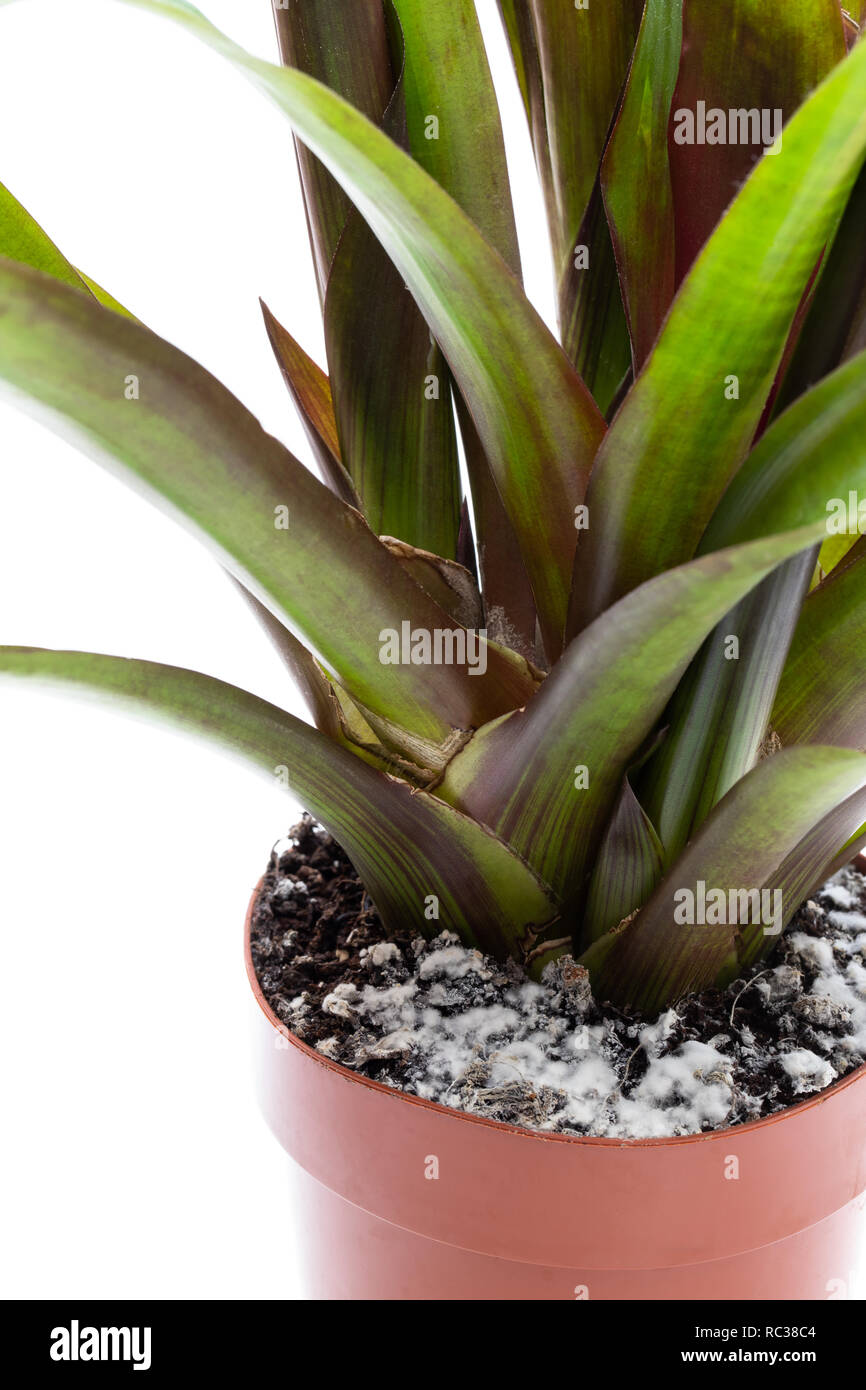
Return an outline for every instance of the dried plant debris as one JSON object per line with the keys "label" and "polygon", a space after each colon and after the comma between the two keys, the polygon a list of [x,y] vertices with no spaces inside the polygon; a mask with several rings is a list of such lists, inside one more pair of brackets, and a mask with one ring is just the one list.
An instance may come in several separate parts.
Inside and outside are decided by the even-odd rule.
{"label": "dried plant debris", "polygon": [[594,1001],[585,970],[566,956],[546,968],[541,983],[531,982],[514,962],[503,965],[463,945],[447,931],[428,941],[414,930],[386,942],[377,914],[344,853],[332,838],[306,818],[274,852],[253,921],[253,960],[264,992],[276,1014],[297,1036],[340,1064],[415,1095],[489,1118],[552,1132],[628,1138],[689,1134],[764,1117],[821,1090],[866,1060],[866,878],[846,869],[801,909],[773,956],[727,988],[688,997],[653,1021]]}

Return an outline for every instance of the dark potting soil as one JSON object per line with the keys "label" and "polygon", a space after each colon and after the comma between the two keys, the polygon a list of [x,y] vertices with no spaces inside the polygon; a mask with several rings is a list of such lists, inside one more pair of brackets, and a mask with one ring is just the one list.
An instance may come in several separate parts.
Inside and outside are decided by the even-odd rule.
{"label": "dark potting soil", "polygon": [[649,1137],[696,1132],[767,1116],[818,1091],[863,1063],[866,1050],[866,878],[847,870],[801,908],[770,959],[761,962],[723,991],[709,990],[686,998],[655,1020],[593,1000],[585,972],[566,957],[547,967],[540,984],[531,982],[515,962],[502,964],[462,946],[451,932],[427,941],[415,929],[387,939],[375,909],[341,847],[306,816],[271,857],[252,921],[252,956],[257,976],[272,1010],[296,1036],[339,1063],[404,1091],[492,1118],[543,1130],[620,1137]]}

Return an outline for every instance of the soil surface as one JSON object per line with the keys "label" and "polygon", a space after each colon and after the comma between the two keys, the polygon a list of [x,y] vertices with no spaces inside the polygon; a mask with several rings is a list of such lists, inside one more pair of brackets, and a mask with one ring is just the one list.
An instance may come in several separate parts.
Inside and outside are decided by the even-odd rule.
{"label": "soil surface", "polygon": [[466,948],[449,932],[427,941],[414,930],[389,939],[352,866],[338,844],[307,817],[273,851],[253,916],[252,955],[257,977],[273,1011],[297,1037],[347,1067],[410,1093],[530,1128],[616,1137],[647,1137],[696,1132],[763,1117],[818,1091],[863,1063],[866,1050],[866,878],[847,869],[800,909],[774,953],[725,990],[710,990],[687,998],[655,1020],[594,1001],[585,971],[566,956],[545,969],[541,984],[531,982],[514,961],[503,965]]}

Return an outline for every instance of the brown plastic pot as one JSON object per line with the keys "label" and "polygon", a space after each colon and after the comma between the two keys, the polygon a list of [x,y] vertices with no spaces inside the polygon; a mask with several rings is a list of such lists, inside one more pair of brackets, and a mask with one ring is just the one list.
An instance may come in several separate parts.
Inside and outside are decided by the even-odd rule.
{"label": "brown plastic pot", "polygon": [[255,1043],[260,1099],[268,1123],[293,1161],[297,1229],[309,1297],[327,1300],[574,1300],[819,1300],[851,1296],[859,1242],[866,1233],[866,1066],[817,1096],[765,1120],[705,1134],[662,1140],[622,1141],[541,1134],[447,1109],[350,1073],[293,1037],[270,1010],[255,978],[248,941],[256,889],[248,914],[245,934],[247,969],[255,1000]]}

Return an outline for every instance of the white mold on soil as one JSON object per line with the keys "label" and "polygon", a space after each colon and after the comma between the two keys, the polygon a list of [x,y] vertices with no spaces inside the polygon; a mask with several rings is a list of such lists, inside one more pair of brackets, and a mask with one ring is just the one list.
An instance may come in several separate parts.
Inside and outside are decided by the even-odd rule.
{"label": "white mold on soil", "polygon": [[[362,1067],[372,1059],[398,1059],[400,1073],[380,1076],[421,1097],[457,1108],[545,1130],[625,1138],[685,1135],[765,1114],[822,1089],[866,1056],[866,917],[841,905],[829,913],[830,934],[820,939],[795,930],[783,942],[784,960],[750,986],[764,999],[766,1017],[777,1020],[777,1037],[759,1049],[752,1029],[731,1002],[734,1022],[708,1042],[682,1038],[678,1010],[666,1010],[653,1025],[587,1022],[591,998],[563,985],[561,962],[548,967],[540,984],[514,979],[495,962],[463,947],[451,933],[413,943],[416,958],[400,982],[339,987],[321,1003],[325,1012],[341,1013],[347,1004],[340,991],[352,990],[351,1009],[359,1029],[333,1053],[346,1064]],[[825,889],[829,904],[856,901],[843,875]],[[396,967],[400,952],[373,947],[371,963]],[[744,1069],[765,1087],[743,1089]],[[778,1070],[790,1079],[790,1090],[779,1084]],[[796,1045],[807,1034],[813,1046]],[[629,1085],[631,1071],[640,1077]]]}
{"label": "white mold on soil", "polygon": [[651,1022],[611,1009],[601,1009],[592,997],[586,972],[566,956],[547,967],[540,983],[529,981],[515,964],[501,965],[444,932],[432,941],[373,942],[364,948],[352,983],[331,984],[317,995],[310,989],[287,1000],[279,1010],[291,1028],[334,1060],[415,1095],[479,1115],[547,1131],[624,1139],[685,1135],[766,1116],[821,1090],[866,1060],[866,878],[846,869],[801,909],[773,956],[725,990],[690,997]]}

